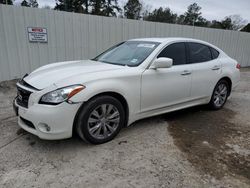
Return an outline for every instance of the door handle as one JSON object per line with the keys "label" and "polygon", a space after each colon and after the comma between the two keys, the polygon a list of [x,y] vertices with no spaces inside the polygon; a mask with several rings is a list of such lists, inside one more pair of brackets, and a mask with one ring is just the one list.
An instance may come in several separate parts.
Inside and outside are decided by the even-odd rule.
{"label": "door handle", "polygon": [[184,76],[185,75],[190,75],[192,73],[190,71],[186,70],[185,70],[180,74]]}
{"label": "door handle", "polygon": [[219,70],[220,68],[220,66],[216,65],[210,69],[215,70]]}

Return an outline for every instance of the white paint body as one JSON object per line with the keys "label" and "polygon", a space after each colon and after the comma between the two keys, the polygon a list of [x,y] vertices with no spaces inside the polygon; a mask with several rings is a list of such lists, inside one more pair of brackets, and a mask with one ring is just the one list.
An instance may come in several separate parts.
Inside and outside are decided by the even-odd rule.
{"label": "white paint body", "polygon": [[[140,119],[197,105],[209,103],[214,88],[217,82],[223,77],[227,77],[231,80],[233,89],[238,83],[240,78],[240,74],[238,69],[236,69],[237,62],[228,56],[222,51],[216,47],[208,43],[197,40],[182,38],[149,38],[145,39],[132,39],[137,40],[159,42],[160,44],[139,66],[133,67],[114,65],[88,60],[83,60],[57,63],[44,66],[34,71],[23,80],[40,91],[36,91],[19,84],[20,87],[33,92],[29,99],[28,108],[19,107],[19,116],[32,122],[36,129],[29,128],[19,117],[18,123],[22,128],[38,136],[43,139],[62,139],[71,137],[73,127],[74,119],[78,110],[86,101],[99,94],[106,92],[114,92],[123,96],[127,102],[128,106],[128,125]],[[217,59],[210,61],[201,63],[180,65],[167,68],[154,69],[150,67],[153,63],[159,53],[167,46],[177,42],[198,42],[217,49],[220,53]],[[38,102],[43,95],[53,90],[76,84],[83,84],[86,88],[74,96],[70,100],[75,104],[71,104],[64,102],[55,106],[40,104]],[[47,123],[52,129],[48,132],[38,130],[39,123]],[[182,71],[190,71],[191,74],[183,76]],[[215,66],[219,66],[220,70],[211,70]]]}

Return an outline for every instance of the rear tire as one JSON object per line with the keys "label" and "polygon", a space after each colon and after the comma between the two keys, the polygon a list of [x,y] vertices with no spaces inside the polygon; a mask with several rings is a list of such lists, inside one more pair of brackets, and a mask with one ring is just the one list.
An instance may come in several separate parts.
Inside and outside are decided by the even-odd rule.
{"label": "rear tire", "polygon": [[107,142],[111,140],[119,133],[125,122],[125,114],[124,109],[120,101],[113,97],[109,96],[99,96],[92,99],[86,103],[79,113],[77,118],[76,125],[76,129],[79,136],[84,140],[90,143],[95,144],[101,144]]}
{"label": "rear tire", "polygon": [[216,85],[213,92],[211,99],[209,103],[210,107],[214,110],[218,110],[222,108],[226,102],[229,94],[230,93],[230,89],[229,84],[226,80],[220,80]]}

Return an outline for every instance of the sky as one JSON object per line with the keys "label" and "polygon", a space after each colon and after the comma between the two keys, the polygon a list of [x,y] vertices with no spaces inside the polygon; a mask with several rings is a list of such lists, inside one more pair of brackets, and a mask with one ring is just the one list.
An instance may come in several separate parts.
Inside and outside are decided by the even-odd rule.
{"label": "sky", "polygon": [[[143,1],[144,5],[149,5],[149,7],[151,7],[151,11],[152,10],[161,6],[164,7],[168,7],[174,12],[178,14],[183,14],[186,10],[188,5],[189,5],[195,2],[199,4],[198,5],[202,7],[202,16],[209,20],[221,20],[225,17],[229,15],[233,15],[237,14],[241,16],[243,18],[250,22],[250,0],[140,0]],[[46,5],[50,5],[48,6],[54,7],[55,3],[55,0],[37,0],[37,3],[38,1],[40,7]],[[128,0],[118,0],[118,1],[120,5],[124,5],[127,1]],[[16,0],[16,3],[20,2],[22,0]]]}

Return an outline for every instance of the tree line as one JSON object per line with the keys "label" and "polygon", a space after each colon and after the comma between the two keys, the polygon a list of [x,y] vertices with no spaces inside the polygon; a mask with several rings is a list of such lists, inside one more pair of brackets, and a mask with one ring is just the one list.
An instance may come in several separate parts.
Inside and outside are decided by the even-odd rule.
{"label": "tree line", "polygon": [[[214,28],[232,30],[237,30],[241,29],[245,24],[246,26],[246,21],[238,15],[233,15],[227,16],[222,20],[208,20],[202,16],[201,8],[196,2],[188,6],[186,12],[183,14],[179,15],[173,12],[170,8],[166,8],[160,7],[155,9],[151,11],[150,6],[146,5],[140,0],[129,0],[123,5],[119,5],[117,0],[55,0],[56,5],[53,7],[46,6],[42,8],[50,8],[55,10],[88,14],[126,18],[129,19],[145,20],[147,21],[168,23],[186,25]],[[39,7],[37,0],[23,0],[20,5],[23,6],[37,8]],[[0,0],[0,3],[7,4],[13,4],[13,0]]]}

